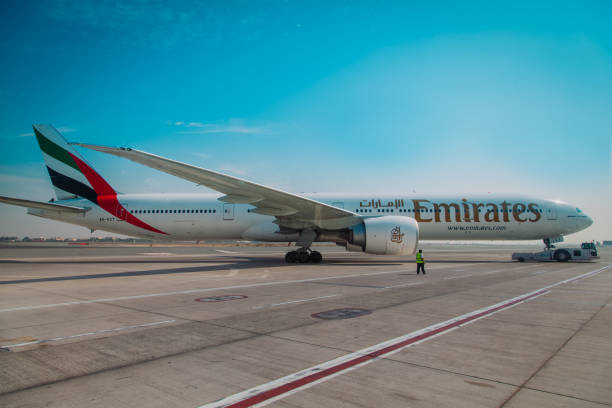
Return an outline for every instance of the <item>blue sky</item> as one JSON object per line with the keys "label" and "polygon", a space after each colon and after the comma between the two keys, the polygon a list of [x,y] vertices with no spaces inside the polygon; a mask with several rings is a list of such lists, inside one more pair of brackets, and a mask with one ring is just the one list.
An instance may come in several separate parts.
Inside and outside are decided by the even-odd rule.
{"label": "blue sky", "polygon": [[[421,193],[514,192],[564,200],[582,207],[597,223],[580,238],[610,239],[612,104],[612,7],[609,2],[440,2],[422,5],[408,2],[352,2],[234,1],[205,2],[121,1],[83,1],[3,2],[0,47],[3,57],[0,66],[0,194],[46,200],[52,195],[30,124],[51,123],[62,129],[69,140],[134,147],[295,192],[384,192]],[[153,170],[95,152],[82,152],[119,192],[194,192],[207,191]],[[0,206],[0,235],[52,235],[57,232],[88,236],[87,231],[26,216],[24,210]]]}

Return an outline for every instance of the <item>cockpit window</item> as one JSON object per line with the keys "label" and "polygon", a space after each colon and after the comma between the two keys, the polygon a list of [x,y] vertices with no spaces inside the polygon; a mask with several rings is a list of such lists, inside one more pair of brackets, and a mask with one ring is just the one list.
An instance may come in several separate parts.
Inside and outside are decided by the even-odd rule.
{"label": "cockpit window", "polygon": [[576,210],[578,213],[582,213],[582,211],[578,208],[576,208]]}

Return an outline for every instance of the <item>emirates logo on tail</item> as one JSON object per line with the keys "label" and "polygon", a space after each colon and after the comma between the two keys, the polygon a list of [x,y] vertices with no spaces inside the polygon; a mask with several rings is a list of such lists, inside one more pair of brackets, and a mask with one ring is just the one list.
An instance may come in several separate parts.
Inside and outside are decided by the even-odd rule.
{"label": "emirates logo on tail", "polygon": [[391,231],[391,242],[400,243],[404,242],[403,241],[403,236],[406,234],[402,233],[401,234],[401,230],[399,226],[395,226]]}

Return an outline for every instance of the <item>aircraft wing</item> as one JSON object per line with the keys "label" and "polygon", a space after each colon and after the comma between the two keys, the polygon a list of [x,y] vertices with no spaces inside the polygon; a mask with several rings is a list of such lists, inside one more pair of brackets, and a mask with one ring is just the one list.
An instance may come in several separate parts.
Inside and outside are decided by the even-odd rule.
{"label": "aircraft wing", "polygon": [[89,144],[73,143],[80,146],[121,157],[199,184],[225,194],[220,200],[227,203],[248,204],[255,206],[254,212],[265,215],[275,216],[279,225],[293,229],[302,229],[316,227],[327,229],[341,229],[354,225],[359,222],[360,216],[352,212],[297,195],[210,170],[183,163],[145,152],[129,148],[116,148]]}
{"label": "aircraft wing", "polygon": [[0,196],[0,203],[4,203],[14,205],[30,208],[34,208],[41,209],[49,211],[61,212],[74,213],[83,213],[89,210],[88,209],[79,207],[43,202],[34,201],[22,199]]}

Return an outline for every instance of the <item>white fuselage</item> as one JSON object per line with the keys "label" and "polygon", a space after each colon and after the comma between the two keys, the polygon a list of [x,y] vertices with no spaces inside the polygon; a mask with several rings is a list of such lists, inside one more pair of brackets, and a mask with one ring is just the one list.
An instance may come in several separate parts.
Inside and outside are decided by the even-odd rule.
{"label": "white fuselage", "polygon": [[[576,208],[564,203],[522,196],[464,195],[456,197],[442,196],[369,195],[311,194],[304,196],[324,203],[343,208],[363,217],[377,217],[389,215],[412,217],[418,222],[419,238],[425,240],[534,240],[570,234],[591,226],[592,220]],[[30,214],[83,226],[90,229],[101,230],[132,236],[157,239],[184,240],[242,239],[266,241],[295,241],[298,237],[296,232],[280,234],[272,216],[261,215],[251,211],[256,207],[246,204],[226,204],[217,199],[222,195],[202,194],[126,194],[117,196],[119,202],[134,217],[164,233],[154,232],[128,222],[125,215],[120,213],[112,214],[85,199],[77,199],[57,202],[71,205],[91,208],[83,214],[56,213],[37,209],[29,209]]]}

